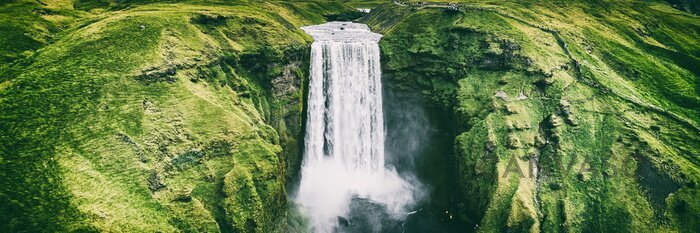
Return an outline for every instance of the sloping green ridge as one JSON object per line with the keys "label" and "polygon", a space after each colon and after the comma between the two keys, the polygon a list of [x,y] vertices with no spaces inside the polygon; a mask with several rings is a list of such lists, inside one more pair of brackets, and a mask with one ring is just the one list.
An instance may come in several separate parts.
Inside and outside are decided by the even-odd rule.
{"label": "sloping green ridge", "polygon": [[455,159],[462,206],[454,221],[478,222],[478,232],[693,232],[700,228],[700,186],[700,148],[700,80],[698,75],[700,44],[700,18],[658,2],[618,1],[429,1],[428,5],[407,1],[405,6],[385,3],[361,20],[385,35],[381,43],[385,81],[404,89],[420,91],[437,105],[454,112],[454,123],[461,133],[455,140]]}
{"label": "sloping green ridge", "polygon": [[[296,153],[296,139],[300,131],[303,87],[307,74],[309,37],[298,28],[303,25],[321,23],[326,15],[352,10],[339,4],[318,2],[241,2],[234,4],[222,2],[133,4],[126,7],[92,8],[90,13],[74,9],[71,1],[51,1],[45,5],[21,1],[3,4],[2,20],[23,14],[31,20],[1,24],[18,30],[2,36],[4,62],[0,68],[0,211],[0,232],[70,232],[74,231],[149,232],[278,232],[285,227],[286,194],[284,190],[287,154]],[[47,24],[46,41],[25,31]],[[54,24],[44,18],[70,17],[60,30],[53,31]],[[53,9],[53,15],[36,14]]]}

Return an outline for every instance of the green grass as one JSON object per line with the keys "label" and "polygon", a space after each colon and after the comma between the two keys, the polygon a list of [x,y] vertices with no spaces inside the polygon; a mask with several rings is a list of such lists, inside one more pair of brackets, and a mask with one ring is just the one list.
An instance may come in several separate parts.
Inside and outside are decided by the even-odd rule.
{"label": "green grass", "polygon": [[[112,1],[17,0],[0,3],[0,141],[0,232],[48,231],[274,232],[305,229],[306,221],[295,212],[287,219],[285,184],[299,166],[303,100],[308,73],[308,44],[312,41],[298,27],[353,14],[354,8],[375,8],[362,20],[385,36],[381,42],[384,80],[402,90],[422,93],[438,108],[447,111],[457,132],[454,151],[458,188],[455,216],[464,222],[479,222],[478,232],[520,231],[571,232],[623,231],[644,232],[692,232],[698,228],[700,113],[698,68],[700,49],[698,17],[656,1],[463,1],[462,11],[395,6],[388,1]],[[532,158],[537,158],[537,176],[529,176]]]}
{"label": "green grass", "polygon": [[[459,175],[463,218],[464,222],[480,221],[478,231],[489,232],[515,231],[576,232],[624,231],[639,232],[692,232],[697,221],[691,214],[697,207],[691,193],[697,193],[698,174],[697,148],[692,146],[700,140],[698,97],[698,42],[696,34],[700,21],[697,17],[674,9],[660,2],[610,1],[596,2],[570,1],[565,4],[553,1],[451,1],[464,5],[459,12],[441,8],[401,7],[386,3],[362,20],[386,35],[381,43],[387,83],[422,93],[434,100],[435,105],[452,111],[461,134],[456,139],[456,169]],[[529,177],[530,158],[536,158],[537,177]],[[511,163],[519,164],[525,177],[518,177],[518,170],[512,170]],[[528,99],[517,99],[522,92]],[[507,170],[510,177],[502,176]]]}
{"label": "green grass", "polygon": [[[49,28],[58,24],[35,17],[17,24],[1,24],[13,28],[13,33],[0,36],[2,43],[7,43],[0,79],[0,164],[1,204],[0,231],[16,232],[31,231],[162,231],[215,232],[219,231],[258,232],[281,231],[284,227],[287,207],[285,189],[287,154],[299,153],[294,141],[301,129],[302,83],[306,78],[307,46],[311,39],[300,30],[300,26],[324,22],[324,16],[353,10],[340,4],[319,2],[224,3],[220,2],[166,3],[126,2],[121,6],[114,3],[83,5],[74,11],[68,2],[54,1],[73,19],[62,21],[61,29],[37,35],[28,32],[45,23]],[[55,7],[17,1],[3,5],[2,17],[11,17],[22,12],[42,10]],[[277,87],[273,80],[291,73],[292,87]],[[273,96],[275,88],[289,88],[296,90],[281,96]],[[90,7],[90,13],[79,10]]]}
{"label": "green grass", "polygon": [[32,55],[32,53],[38,49],[56,41],[56,36],[70,25],[86,14],[71,9],[65,3],[58,1],[49,1],[43,5],[34,1],[13,0],[0,3],[0,29],[3,33],[0,36],[0,51],[0,70],[15,61]]}

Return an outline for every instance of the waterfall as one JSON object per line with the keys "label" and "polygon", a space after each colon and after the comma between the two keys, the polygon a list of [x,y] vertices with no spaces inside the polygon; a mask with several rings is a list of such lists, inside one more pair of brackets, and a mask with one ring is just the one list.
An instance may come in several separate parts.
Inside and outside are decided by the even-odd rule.
{"label": "waterfall", "polygon": [[336,232],[339,217],[347,217],[351,201],[355,198],[367,199],[373,203],[384,207],[393,216],[400,219],[407,204],[413,201],[412,185],[400,177],[394,169],[385,165],[384,154],[385,129],[383,116],[379,42],[381,35],[371,32],[366,25],[347,22],[333,22],[324,24],[301,28],[315,39],[311,49],[311,70],[304,154],[299,189],[295,199],[312,223],[315,232]]}

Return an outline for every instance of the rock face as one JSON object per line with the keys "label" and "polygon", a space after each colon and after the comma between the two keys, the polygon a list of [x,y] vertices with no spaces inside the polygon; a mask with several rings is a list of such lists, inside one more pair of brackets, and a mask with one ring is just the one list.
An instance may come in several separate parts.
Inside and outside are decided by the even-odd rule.
{"label": "rock face", "polygon": [[[656,231],[660,229],[690,233],[698,228],[698,184],[697,162],[681,162],[700,153],[696,145],[700,139],[697,82],[699,42],[682,28],[700,26],[697,19],[660,3],[636,4],[606,1],[603,8],[626,13],[624,17],[604,10],[599,6],[583,4],[565,9],[547,1],[524,5],[514,2],[508,6],[486,5],[470,1],[456,12],[428,6],[382,5],[361,20],[385,35],[382,42],[384,82],[412,92],[419,92],[433,100],[432,104],[454,114],[452,125],[460,131],[455,140],[453,168],[458,175],[459,221],[478,225],[476,232],[584,232],[605,229],[611,231]],[[659,46],[679,52],[677,57],[686,57],[694,66],[678,61],[676,55],[660,52]],[[615,21],[595,16],[603,11],[613,18],[619,16],[625,20]],[[666,29],[645,26],[642,34],[632,25],[661,25]],[[661,184],[656,187],[645,185],[650,179]],[[568,21],[571,14],[576,14],[576,24]],[[676,44],[674,40],[689,40],[693,43]],[[661,78],[676,81],[657,82]],[[659,203],[677,205],[677,209]],[[663,103],[662,111],[655,103]]]}
{"label": "rock face", "polygon": [[283,153],[281,157],[285,160],[286,176],[287,182],[291,182],[293,178],[297,176],[301,165],[303,144],[302,127],[305,94],[303,85],[308,84],[308,61],[307,57],[309,53],[308,49],[304,48],[297,48],[291,58],[292,62],[283,66],[282,74],[271,80],[273,100],[276,104],[272,109],[273,113],[273,126],[278,132],[280,136],[280,143],[283,148]]}

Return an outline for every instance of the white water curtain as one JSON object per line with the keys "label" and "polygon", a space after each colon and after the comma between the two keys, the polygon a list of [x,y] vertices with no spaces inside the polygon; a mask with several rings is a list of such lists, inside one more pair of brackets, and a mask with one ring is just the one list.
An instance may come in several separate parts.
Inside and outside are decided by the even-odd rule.
{"label": "white water curtain", "polygon": [[366,198],[387,208],[389,212],[399,218],[404,207],[413,201],[412,186],[398,175],[395,170],[386,168],[384,162],[384,150],[385,132],[383,115],[379,42],[381,35],[371,32],[366,25],[347,22],[333,22],[301,28],[315,39],[311,51],[311,73],[308,106],[307,131],[305,138],[305,146],[300,185],[296,200],[302,206],[302,210],[310,219],[316,232],[333,232],[336,227],[338,216],[345,217],[349,210],[349,204],[353,197]]}

